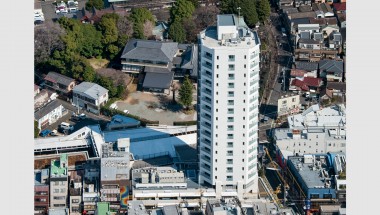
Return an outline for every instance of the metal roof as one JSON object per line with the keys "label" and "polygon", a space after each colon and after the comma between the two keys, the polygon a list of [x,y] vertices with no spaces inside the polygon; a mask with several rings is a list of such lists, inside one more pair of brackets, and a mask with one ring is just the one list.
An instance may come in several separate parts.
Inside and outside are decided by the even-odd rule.
{"label": "metal roof", "polygon": [[334,72],[336,74],[342,74],[343,72],[343,61],[337,61],[328,59],[324,59],[324,60],[319,61],[319,68],[321,71]]}
{"label": "metal roof", "polygon": [[34,117],[37,121],[38,120],[42,118],[54,110],[61,106],[62,106],[62,102],[58,100],[53,100],[53,101],[49,103],[34,113]]}
{"label": "metal roof", "polygon": [[83,82],[73,88],[73,92],[82,93],[87,95],[87,96],[92,98],[96,100],[97,99],[107,93],[108,93],[108,89],[106,89],[103,87],[95,83],[87,82]]}
{"label": "metal roof", "polygon": [[308,62],[300,61],[296,61],[295,64],[296,68],[301,70],[312,71],[317,70],[318,68],[318,63],[316,62]]}
{"label": "metal roof", "polygon": [[66,86],[70,85],[71,83],[75,81],[75,79],[71,78],[68,77],[55,72],[49,72],[44,79],[51,82],[56,83],[62,84]]}
{"label": "metal roof", "polygon": [[217,25],[220,26],[235,26],[235,24],[234,15],[232,14],[225,14],[221,15],[217,15]]}

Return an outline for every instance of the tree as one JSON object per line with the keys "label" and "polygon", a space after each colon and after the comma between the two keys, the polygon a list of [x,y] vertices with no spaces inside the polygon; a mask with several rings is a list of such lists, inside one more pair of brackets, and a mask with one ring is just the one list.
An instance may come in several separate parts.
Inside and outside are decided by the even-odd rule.
{"label": "tree", "polygon": [[91,11],[93,7],[94,7],[99,10],[103,9],[104,7],[104,1],[102,0],[89,0],[86,4],[86,10]]}
{"label": "tree", "polygon": [[35,119],[34,121],[34,138],[37,138],[39,136],[40,130],[38,127],[38,123]]}
{"label": "tree", "polygon": [[196,10],[193,15],[193,20],[194,20],[197,27],[198,32],[206,28],[214,23],[216,19],[217,14],[221,13],[220,12],[219,8],[214,5],[212,5],[205,7],[201,7]]}
{"label": "tree", "polygon": [[193,5],[195,8],[199,8],[200,5],[198,0],[189,0]]}
{"label": "tree", "polygon": [[245,6],[241,6],[241,15],[243,16],[246,23],[251,28],[255,26],[259,19],[257,13],[256,8],[255,1],[251,0],[244,0],[240,1],[242,2],[241,4]]}
{"label": "tree", "polygon": [[183,27],[185,31],[186,35],[186,41],[191,42],[197,43],[197,35],[199,31],[197,28],[196,24],[193,19],[194,18],[188,18],[190,19],[185,19],[183,22]]}
{"label": "tree", "polygon": [[148,38],[152,36],[152,31],[154,27],[153,23],[150,21],[148,20],[147,19],[143,25],[143,33],[145,38]]}
{"label": "tree", "polygon": [[183,83],[180,89],[179,90],[179,101],[187,110],[190,107],[193,99],[193,87],[191,82],[187,75],[185,77]]}
{"label": "tree", "polygon": [[171,22],[179,21],[180,22],[184,19],[189,18],[191,17],[195,9],[195,8],[192,2],[187,0],[177,0],[174,4],[170,11],[171,17]]}
{"label": "tree", "polygon": [[123,16],[118,19],[116,24],[119,34],[119,36],[127,36],[128,39],[132,37],[133,33],[133,23],[129,20],[127,16]]}
{"label": "tree", "polygon": [[57,23],[50,22],[46,22],[46,28],[35,28],[34,33],[34,59],[36,64],[44,62],[48,60],[52,53],[56,50],[63,50],[65,47],[62,37],[65,33],[65,29],[61,28],[59,24]]}
{"label": "tree", "polygon": [[169,28],[169,37],[175,41],[175,42],[182,43],[186,40],[186,33],[182,24],[178,21],[177,21],[173,23],[172,23]]}
{"label": "tree", "polygon": [[130,19],[131,20],[132,20],[134,24],[133,27],[133,35],[135,38],[142,39],[146,39],[145,35],[144,34],[144,24],[146,21],[150,21],[153,23],[154,23],[154,19],[152,14],[148,9],[144,8],[133,8],[131,12]]}
{"label": "tree", "polygon": [[269,18],[270,14],[270,5],[269,0],[257,0],[257,6],[256,6],[258,17],[261,22],[263,22]]}
{"label": "tree", "polygon": [[255,1],[253,0],[221,0],[220,5],[221,12],[225,14],[239,14],[239,12],[237,8],[241,7],[240,15],[243,16],[246,23],[249,27],[253,27],[259,21],[256,9]]}

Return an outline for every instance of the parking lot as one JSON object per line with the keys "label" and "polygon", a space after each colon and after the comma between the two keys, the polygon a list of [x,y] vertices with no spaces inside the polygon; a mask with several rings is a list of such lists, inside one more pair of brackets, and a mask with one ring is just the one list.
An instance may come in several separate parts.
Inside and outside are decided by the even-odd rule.
{"label": "parking lot", "polygon": [[[62,118],[59,119],[54,123],[46,127],[44,130],[47,129],[51,131],[56,130],[58,131],[59,125],[63,122],[65,122],[71,125],[73,125],[74,128],[70,133],[74,132],[86,126],[99,124],[101,127],[101,129],[104,129],[107,123],[111,121],[109,117],[101,116],[96,115],[88,112],[87,111],[79,110],[79,114],[83,113],[87,116],[86,117],[75,122],[72,118],[73,113],[78,113],[78,109],[74,106],[69,103],[70,102],[63,101],[61,100],[65,109],[66,109],[65,114]],[[59,132],[58,135],[63,135],[65,134]]]}
{"label": "parking lot", "polygon": [[[56,14],[55,3],[61,1],[53,1],[49,0],[51,1],[42,1],[41,4],[42,9],[45,19],[45,21],[53,21],[60,18],[64,16],[70,18],[75,18],[77,17],[77,13],[76,13]],[[78,12],[84,8],[87,1],[88,0],[77,0],[78,2]]]}
{"label": "parking lot", "polygon": [[[182,106],[178,104],[171,104],[172,96],[162,95],[156,95],[152,93],[146,92],[135,92],[130,94],[126,100],[116,102],[117,109],[123,111],[128,109],[129,113],[140,117],[154,121],[159,121],[159,124],[168,125],[173,125],[173,121],[190,121],[197,120],[197,115],[195,111],[191,114],[186,114],[182,112]],[[193,104],[196,104],[196,90],[194,94]],[[175,94],[178,95],[178,92]]]}

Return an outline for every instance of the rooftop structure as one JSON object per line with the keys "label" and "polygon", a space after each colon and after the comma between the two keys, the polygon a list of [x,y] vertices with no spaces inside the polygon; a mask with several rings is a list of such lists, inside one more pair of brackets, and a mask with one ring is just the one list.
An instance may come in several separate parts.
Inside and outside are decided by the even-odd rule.
{"label": "rooftop structure", "polygon": [[97,202],[97,208],[95,214],[98,215],[110,215],[110,203],[106,202]]}
{"label": "rooftop structure", "polygon": [[311,106],[303,112],[303,113],[291,116],[288,116],[288,120],[289,128],[298,128],[303,129],[301,128],[316,127],[340,127],[345,128],[346,124],[346,113],[344,104],[324,108],[320,108],[318,104]]}
{"label": "rooftop structure", "polygon": [[236,201],[233,199],[228,199],[227,201],[223,200],[213,199],[208,199],[206,205],[206,209],[205,214],[208,215],[240,215],[241,213],[241,209],[238,205]]}
{"label": "rooftop structure", "polygon": [[135,200],[133,201],[129,201],[128,204],[128,215],[149,215],[142,201]]}
{"label": "rooftop structure", "polygon": [[334,173],[332,169],[332,162],[331,157],[327,154],[308,154],[303,156],[295,156],[289,157],[287,164],[289,169],[298,182],[307,198],[311,199],[312,201],[315,199],[335,199],[336,197],[335,183],[332,177]]}
{"label": "rooftop structure", "polygon": [[118,130],[126,128],[135,127],[141,126],[140,125],[140,121],[136,120],[132,118],[117,114],[117,115],[112,116],[111,122],[108,123],[106,129],[107,130]]}
{"label": "rooftop structure", "polygon": [[145,167],[147,168],[136,169],[132,170],[132,180],[134,185],[135,183],[136,187],[137,188],[141,186],[138,184],[160,184],[181,183],[185,183],[185,179],[184,174],[183,172],[178,172],[174,168],[170,167]]}
{"label": "rooftop structure", "polygon": [[49,208],[48,213],[50,215],[69,215],[70,213],[69,214],[69,209],[67,208]]}
{"label": "rooftop structure", "polygon": [[61,154],[60,156],[60,160],[52,160],[51,163],[50,177],[58,177],[67,176],[68,172],[67,173],[68,163],[68,158],[67,154]]}
{"label": "rooftop structure", "polygon": [[114,180],[129,180],[129,139],[127,138],[117,140],[117,144],[112,144],[114,143],[108,144],[106,143],[102,145],[101,171],[101,181]]}

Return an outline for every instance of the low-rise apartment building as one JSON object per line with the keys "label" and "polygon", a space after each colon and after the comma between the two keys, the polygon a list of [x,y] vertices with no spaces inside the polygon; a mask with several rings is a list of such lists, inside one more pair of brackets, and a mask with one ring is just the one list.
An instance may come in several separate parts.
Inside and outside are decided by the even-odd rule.
{"label": "low-rise apartment building", "polygon": [[59,160],[51,160],[50,175],[50,208],[66,208],[68,207],[67,203],[68,197],[68,158],[67,154],[61,154]]}
{"label": "low-rise apartment building", "polygon": [[35,179],[34,190],[34,214],[37,215],[43,215],[47,214],[49,207],[49,169],[43,169],[41,170],[35,170],[34,175]]}

